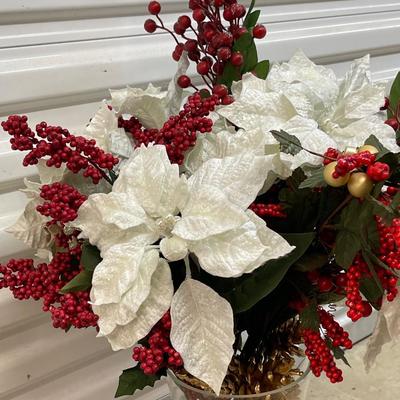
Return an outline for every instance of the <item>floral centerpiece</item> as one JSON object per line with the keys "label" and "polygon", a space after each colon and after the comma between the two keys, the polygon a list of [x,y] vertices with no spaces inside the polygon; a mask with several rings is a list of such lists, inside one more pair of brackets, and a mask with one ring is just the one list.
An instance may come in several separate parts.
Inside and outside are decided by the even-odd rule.
{"label": "floral centerpiece", "polygon": [[[235,0],[189,0],[191,16],[181,15],[171,29],[160,19],[161,5],[153,0],[147,8],[154,17],[144,22],[146,32],[169,31],[176,43],[172,56],[179,66],[166,92],[150,84],[147,89],[131,88],[111,91],[111,100],[105,100],[80,136],[43,122],[31,129],[26,116],[11,115],[2,125],[14,150],[25,151],[24,166],[37,165],[39,181],[25,181],[28,200],[24,213],[8,231],[36,250],[34,259],[14,259],[0,266],[0,288],[9,288],[18,300],[33,299],[43,301],[43,311],[50,312],[55,329],[96,327],[98,335],[107,339],[113,350],[133,349],[132,357],[137,364],[122,373],[116,396],[130,394],[156,381],[170,369],[181,381],[216,394],[251,394],[273,390],[291,383],[301,371],[295,368],[295,357],[305,354],[316,377],[324,373],[333,384],[344,380],[334,358],[345,359],[344,349],[352,348],[352,341],[331,312],[335,305],[344,302],[350,319],[355,322],[396,297],[400,259],[400,168],[399,164],[400,74],[394,82],[389,97],[385,97],[385,85],[371,82],[368,56],[354,61],[341,81],[327,67],[314,65],[300,50],[285,64],[259,60],[255,41],[266,36],[266,28],[256,23],[261,11],[247,10]],[[198,77],[188,76],[189,65],[195,65]]]}

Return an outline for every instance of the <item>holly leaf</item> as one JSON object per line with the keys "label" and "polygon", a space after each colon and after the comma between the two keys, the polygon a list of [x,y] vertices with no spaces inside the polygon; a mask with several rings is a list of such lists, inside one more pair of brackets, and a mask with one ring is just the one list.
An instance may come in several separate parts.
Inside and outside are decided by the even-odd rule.
{"label": "holly leaf", "polygon": [[252,35],[248,32],[247,32],[243,34],[234,42],[233,49],[235,51],[240,51],[241,53],[245,53],[254,41]]}
{"label": "holly leaf", "polygon": [[141,390],[148,386],[154,386],[155,382],[160,379],[161,375],[147,375],[141,370],[139,366],[135,366],[135,367],[124,370],[123,371],[119,378],[119,382],[117,390],[115,394],[116,398],[121,396],[128,395],[133,395],[137,390]]}
{"label": "holly leaf", "polygon": [[381,143],[378,138],[374,135],[370,135],[366,141],[365,142],[366,145],[370,145],[373,146],[378,149],[379,153],[388,153],[389,152]]}
{"label": "holly leaf", "polygon": [[286,132],[282,130],[278,131],[272,129],[271,133],[274,137],[280,144],[280,150],[285,153],[289,154],[294,155],[298,154],[302,149],[301,143],[297,137]]}
{"label": "holly leaf", "polygon": [[258,78],[262,79],[266,79],[268,75],[270,67],[270,63],[269,60],[265,60],[258,62],[254,69],[254,73],[256,74]]}
{"label": "holly leaf", "polygon": [[244,21],[244,23],[243,25],[249,30],[255,26],[256,25],[260,15],[261,10],[257,10],[255,11],[250,13],[250,14],[248,13]]}
{"label": "holly leaf", "polygon": [[63,294],[74,292],[84,291],[90,288],[92,283],[92,277],[93,273],[89,271],[83,270],[77,275],[62,288],[59,292]]}
{"label": "holly leaf", "polygon": [[328,292],[326,293],[319,293],[317,296],[317,298],[318,304],[324,305],[322,304],[334,304],[339,302],[345,298],[347,296],[344,294],[340,294],[332,292]]}
{"label": "holly leaf", "polygon": [[290,268],[309,248],[315,237],[315,232],[307,233],[283,234],[281,235],[292,245],[297,247],[292,252],[285,256],[275,260],[271,260],[256,270],[251,274],[247,274],[237,279],[237,283],[234,288],[223,295],[230,302],[235,313],[243,312],[249,309],[262,299],[273,291],[280,283]]}
{"label": "holly leaf", "polygon": [[312,271],[319,269],[328,263],[328,258],[327,254],[323,253],[313,252],[312,253],[308,253],[304,255],[294,264],[294,268],[299,271],[303,272],[307,272]]}
{"label": "holly leaf", "polygon": [[[390,93],[390,98],[389,96],[390,101],[391,109],[395,111],[397,106],[400,102],[400,72],[399,72],[396,77],[392,85]],[[388,108],[387,115],[388,113],[388,119],[389,119],[395,116],[394,115]]]}
{"label": "holly leaf", "polygon": [[320,328],[320,320],[318,312],[318,305],[315,299],[314,299],[301,311],[300,316],[300,322],[302,327],[306,329],[310,329],[316,332],[318,332]]}
{"label": "holly leaf", "polygon": [[253,38],[252,41],[246,52],[244,54],[244,64],[242,69],[242,73],[250,72],[253,71],[256,66],[257,66],[258,60],[257,48],[254,42]]}
{"label": "holly leaf", "polygon": [[299,186],[300,189],[310,188],[319,187],[323,187],[327,186],[326,182],[323,175],[324,171],[324,167],[321,167],[314,171],[311,176],[304,180]]}
{"label": "holly leaf", "polygon": [[86,243],[82,246],[81,265],[85,271],[92,272],[93,272],[96,267],[102,260],[99,249],[88,242],[84,242]]}
{"label": "holly leaf", "polygon": [[231,62],[227,62],[224,68],[223,74],[222,75],[217,82],[225,84],[229,89],[234,81],[238,81],[240,78],[240,73],[238,67],[235,67]]}
{"label": "holly leaf", "polygon": [[396,204],[394,208],[392,204],[388,206],[387,206],[372,196],[370,196],[370,195],[366,197],[367,201],[371,204],[372,208],[372,212],[382,217],[385,223],[385,224],[389,225],[392,223],[393,219],[400,215],[400,213],[396,206]]}

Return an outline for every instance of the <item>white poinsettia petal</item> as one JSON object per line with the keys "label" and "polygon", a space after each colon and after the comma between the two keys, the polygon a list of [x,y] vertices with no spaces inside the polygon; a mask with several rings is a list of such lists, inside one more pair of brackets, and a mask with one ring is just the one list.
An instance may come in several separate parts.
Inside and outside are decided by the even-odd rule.
{"label": "white poinsettia petal", "polygon": [[197,188],[206,185],[213,186],[223,191],[230,201],[245,210],[254,200],[262,187],[268,173],[267,166],[267,159],[263,156],[257,156],[251,153],[244,153],[234,156],[221,159],[211,159],[205,162],[188,180],[190,187],[192,193],[196,192]]}
{"label": "white poinsettia petal", "polygon": [[255,224],[250,220],[238,228],[218,235],[212,236],[202,240],[190,242],[189,247],[190,251],[196,255],[202,268],[209,273],[216,276],[225,277],[236,277],[240,276],[247,271],[250,267],[254,269],[253,266],[261,256],[266,248],[260,240]]}
{"label": "white poinsettia petal", "polygon": [[396,142],[394,130],[383,122],[378,116],[372,116],[357,121],[356,121],[343,128],[336,127],[336,128],[333,132],[337,146],[340,150],[344,150],[347,146],[354,147],[362,146],[367,139],[372,135],[376,136],[381,143],[389,150],[396,153],[400,150]]}
{"label": "white poinsettia petal", "polygon": [[166,313],[170,307],[174,289],[169,265],[164,259],[160,259],[156,270],[153,274],[151,281],[151,289],[150,293],[139,309],[135,318],[125,326],[117,326],[114,330],[107,338],[111,345],[114,351],[131,347],[148,334],[153,327],[162,317]]}
{"label": "white poinsettia petal", "polygon": [[255,224],[258,236],[261,242],[265,247],[264,251],[257,261],[247,269],[246,273],[249,273],[261,265],[262,265],[268,261],[280,258],[288,254],[296,248],[290,245],[283,237],[274,231],[268,228],[264,220],[258,217],[255,213],[250,210],[247,210],[247,214],[252,222]]}
{"label": "white poinsettia petal", "polygon": [[166,97],[166,104],[168,111],[167,110],[168,115],[177,115],[181,109],[182,104],[184,97],[190,93],[183,90],[177,83],[178,79],[181,75],[185,75],[189,67],[190,63],[186,52],[183,52],[178,63],[178,67],[174,77],[169,84]]}
{"label": "white poinsettia petal", "polygon": [[287,98],[279,93],[268,92],[268,93],[262,92],[256,89],[245,89],[240,95],[232,104],[219,108],[218,113],[235,125],[244,129],[249,130],[258,128],[263,130],[280,129],[280,126],[289,119],[296,115],[296,110]]}
{"label": "white poinsettia petal", "polygon": [[87,137],[96,141],[96,145],[108,153],[110,150],[111,138],[114,133],[119,132],[123,133],[126,137],[124,130],[118,127],[118,120],[117,116],[114,111],[110,109],[105,101],[103,101],[100,107],[87,126],[83,135]]}
{"label": "white poinsettia petal", "polygon": [[78,212],[78,217],[70,225],[81,230],[81,236],[88,239],[91,244],[95,245],[100,249],[102,254],[108,249],[114,245],[128,242],[144,245],[154,243],[159,237],[151,220],[149,220],[141,207],[135,202],[134,198],[124,193],[112,193],[106,194],[93,194],[83,203]]}
{"label": "white poinsettia petal", "polygon": [[181,211],[182,218],[176,223],[172,233],[186,240],[200,240],[209,236],[222,233],[238,227],[247,221],[246,214],[241,208],[230,202],[222,190],[210,185],[203,185],[199,187],[194,186],[189,199],[186,205]]}
{"label": "white poinsettia petal", "polygon": [[[296,116],[285,123],[281,129],[290,134],[298,138],[303,148],[318,153],[323,153],[322,149],[326,149],[329,147],[336,148],[337,146],[336,142],[328,135],[319,129],[316,121],[310,119],[306,119],[299,116]],[[293,170],[306,164],[317,165],[321,165],[322,159],[321,157],[312,154],[304,150],[302,150],[293,157],[293,163],[291,167]]]}
{"label": "white poinsettia petal", "polygon": [[114,185],[113,190],[115,192],[125,193],[136,198],[139,203],[146,213],[155,218],[169,215],[175,213],[178,206],[184,202],[187,196],[187,188],[186,179],[179,177],[179,168],[177,164],[171,164],[166,151],[165,146],[159,145],[145,147],[143,146],[135,150],[133,156],[121,170],[119,176]]}
{"label": "white poinsettia petal", "polygon": [[33,249],[45,249],[49,247],[53,239],[51,234],[46,225],[50,218],[45,217],[38,212],[36,208],[41,202],[33,198],[27,204],[23,213],[12,226],[5,230],[9,233],[19,240],[20,240]]}
{"label": "white poinsettia petal", "polygon": [[296,108],[300,115],[305,116],[310,116],[310,106],[311,104],[316,112],[320,112],[325,108],[329,108],[334,102],[338,93],[338,83],[335,75],[333,71],[323,66],[318,66],[308,59],[302,51],[298,50],[293,56],[288,63],[274,64],[269,72],[266,83],[271,90],[285,94]]}
{"label": "white poinsettia petal", "polygon": [[101,305],[101,304],[118,303],[121,299],[122,295],[128,290],[136,279],[138,275],[143,256],[145,251],[145,247],[139,247],[127,243],[119,245],[116,245],[104,252],[103,259],[97,266],[93,273],[91,298],[94,304]]}
{"label": "white poinsettia petal", "polygon": [[233,355],[233,346],[235,339],[234,331],[233,312],[229,303],[209,287],[198,281],[191,279],[187,279],[180,286],[173,298],[171,306],[171,318],[172,322],[171,335],[171,342],[173,346],[180,354],[184,362],[185,369],[192,375],[208,384],[217,395],[220,391],[221,386],[227,372],[228,367]]}
{"label": "white poinsettia petal", "polygon": [[268,92],[270,91],[266,80],[258,78],[252,73],[247,73],[243,75],[241,80],[232,83],[232,93],[235,98],[239,97],[241,93],[247,90],[257,90],[263,92]]}
{"label": "white poinsettia petal", "polygon": [[126,89],[118,90],[111,90],[112,104],[113,108],[117,110],[119,114],[129,114],[134,116],[139,119],[139,120],[145,128],[149,128],[160,129],[169,117],[167,107],[166,92],[161,92],[161,88],[156,88],[150,83],[146,90],[128,87]]}
{"label": "white poinsettia petal", "polygon": [[[156,250],[152,250],[143,252],[139,250],[136,254],[136,259],[133,253],[138,249],[129,245],[121,246],[118,250],[111,247],[109,254],[117,252],[114,266],[106,256],[105,268],[99,272],[98,276],[94,275],[91,296],[94,311],[99,317],[98,323],[101,335],[108,335],[119,325],[125,325],[132,321],[136,316],[139,308],[149,295],[151,288],[151,278],[158,264],[159,259],[159,255]],[[109,290],[124,290],[128,287],[117,303],[109,303],[108,298],[104,299],[106,295],[103,287],[98,288],[100,284],[104,286],[104,279],[108,273],[110,281]],[[99,292],[105,302],[102,305],[98,297]],[[111,297],[116,299],[115,293],[111,293]],[[129,254],[121,254],[121,251],[125,251]],[[140,262],[136,260],[141,257]]]}
{"label": "white poinsettia petal", "polygon": [[181,237],[174,236],[167,238],[163,238],[160,242],[160,249],[162,254],[167,260],[172,262],[180,260],[184,258],[188,253],[188,246],[186,240],[179,238]]}

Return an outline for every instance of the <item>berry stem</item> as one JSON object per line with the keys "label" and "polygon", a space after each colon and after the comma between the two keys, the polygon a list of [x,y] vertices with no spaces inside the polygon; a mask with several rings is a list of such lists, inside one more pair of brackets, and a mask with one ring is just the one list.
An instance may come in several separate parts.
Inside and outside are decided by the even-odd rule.
{"label": "berry stem", "polygon": [[91,165],[97,169],[105,180],[106,180],[112,187],[113,183],[112,181],[105,172],[94,162],[88,158],[87,159],[87,160]]}

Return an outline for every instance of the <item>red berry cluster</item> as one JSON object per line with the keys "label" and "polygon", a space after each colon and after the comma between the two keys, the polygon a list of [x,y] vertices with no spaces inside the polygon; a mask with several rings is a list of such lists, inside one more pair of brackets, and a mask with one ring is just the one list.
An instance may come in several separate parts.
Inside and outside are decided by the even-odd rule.
{"label": "red berry cluster", "polygon": [[368,176],[375,182],[384,181],[389,178],[390,174],[390,168],[388,164],[380,162],[376,162],[368,166],[367,171]]}
{"label": "red berry cluster", "polygon": [[400,219],[394,219],[389,227],[384,224],[381,217],[376,217],[380,239],[380,243],[379,256],[380,260],[386,264],[390,268],[394,270],[400,270]]}
{"label": "red berry cluster", "polygon": [[207,117],[215,108],[220,103],[221,99],[218,95],[214,94],[207,98],[202,98],[198,92],[190,96],[178,115],[172,116],[166,121],[161,129],[144,129],[140,123],[135,117],[131,117],[129,120],[119,119],[119,126],[123,128],[132,135],[138,147],[142,144],[147,145],[150,143],[161,144],[165,145],[169,157],[172,163],[182,164],[184,157],[184,153],[192,147],[196,143],[197,133],[204,133],[211,132],[212,128],[212,120]]}
{"label": "red berry cluster", "polygon": [[24,157],[23,164],[25,166],[38,164],[39,159],[47,157],[46,166],[60,168],[63,163],[68,169],[74,173],[84,170],[83,175],[92,179],[94,183],[98,183],[102,177],[109,180],[104,170],[111,170],[120,161],[111,154],[106,153],[96,145],[95,140],[90,140],[80,136],[71,135],[69,131],[60,127],[48,126],[46,122],[42,122],[36,126],[36,134],[30,129],[27,123],[28,119],[26,116],[10,115],[7,120],[2,122],[1,125],[12,137],[10,141],[13,150],[25,151],[29,149],[29,153]]}
{"label": "red berry cluster", "polygon": [[154,326],[149,335],[148,342],[149,347],[142,346],[138,346],[133,349],[133,359],[140,363],[140,367],[146,375],[156,374],[161,368],[170,368],[174,369],[183,366],[183,361],[180,355],[176,350],[172,348],[169,337],[170,337],[171,323],[170,313],[168,311],[158,323]]}
{"label": "red berry cluster", "polygon": [[[243,19],[246,14],[246,7],[235,0],[189,0],[189,7],[192,11],[192,16],[180,15],[173,26],[173,31],[166,27],[159,16],[162,6],[156,1],[151,1],[148,6],[149,13],[156,16],[157,22],[151,18],[145,21],[144,27],[147,32],[152,33],[159,29],[169,32],[177,43],[171,57],[178,62],[183,51],[187,51],[189,59],[196,64],[197,71],[206,83],[211,87],[215,85],[222,74],[225,66],[229,62],[239,70],[245,61],[242,53],[234,50],[234,41],[246,33],[250,33],[253,38],[260,39],[264,38],[266,34],[266,28],[262,25],[256,25],[249,31],[243,24]],[[188,87],[191,83],[189,77],[185,76],[182,87]]]}
{"label": "red berry cluster", "polygon": [[345,155],[339,158],[336,165],[335,170],[332,175],[335,179],[344,176],[348,173],[356,169],[363,167],[367,167],[374,163],[376,156],[368,151],[364,151],[356,154]]}
{"label": "red berry cluster", "polygon": [[310,361],[310,366],[311,370],[316,377],[320,377],[323,371],[331,382],[335,383],[343,381],[342,371],[337,367],[332,353],[325,340],[321,337],[320,333],[310,329],[302,329],[302,335],[306,349],[305,353]]}
{"label": "red berry cluster", "polygon": [[353,345],[352,341],[350,340],[348,332],[345,331],[329,312],[324,309],[319,308],[318,313],[319,313],[320,321],[322,328],[326,331],[326,336],[330,338],[334,347],[343,347],[347,349],[352,349]]}
{"label": "red berry cluster", "polygon": [[338,159],[340,154],[340,152],[336,149],[332,148],[328,148],[326,152],[324,153],[324,157],[323,164],[326,165],[330,164],[333,161]]}
{"label": "red berry cluster", "polygon": [[44,185],[41,187],[40,196],[47,201],[42,204],[37,206],[37,211],[43,215],[52,218],[51,225],[59,222],[63,224],[75,220],[77,216],[77,212],[79,208],[87,198],[72,186],[58,182],[48,185]]}
{"label": "red berry cluster", "polygon": [[284,218],[288,215],[284,212],[283,206],[280,204],[272,204],[254,203],[249,206],[249,207],[254,213],[261,217],[273,217]]}
{"label": "red berry cluster", "polygon": [[84,328],[92,326],[97,326],[98,317],[94,314],[89,303],[89,293],[85,291],[63,294],[59,293],[60,289],[80,272],[79,262],[81,253],[79,245],[70,251],[64,251],[56,253],[50,263],[43,263],[35,266],[33,260],[29,259],[10,260],[6,265],[0,265],[0,288],[9,288],[12,292],[15,298],[21,300],[32,299],[36,300],[43,299],[43,311],[51,313],[54,328],[60,328],[66,330],[72,326],[78,328]]}

